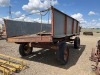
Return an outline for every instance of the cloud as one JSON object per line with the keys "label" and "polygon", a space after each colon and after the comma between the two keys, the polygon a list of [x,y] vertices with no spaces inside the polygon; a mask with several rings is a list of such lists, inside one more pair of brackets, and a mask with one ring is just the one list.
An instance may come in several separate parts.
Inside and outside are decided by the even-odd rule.
{"label": "cloud", "polygon": [[92,11],[91,10],[88,14],[89,16],[96,15],[96,13]]}
{"label": "cloud", "polygon": [[16,17],[19,17],[23,14],[19,11],[15,12]]}
{"label": "cloud", "polygon": [[34,13],[32,14],[39,12],[39,10],[32,10],[31,13]]}
{"label": "cloud", "polygon": [[9,19],[9,16],[4,17],[0,18],[0,24],[4,24],[4,20],[2,19]]}
{"label": "cloud", "polygon": [[14,20],[23,21],[24,21],[25,17],[25,14],[22,14],[20,17],[14,18]]}
{"label": "cloud", "polygon": [[100,21],[96,19],[94,21],[94,19],[86,23],[80,24],[83,26],[81,27],[88,28],[100,28]]}
{"label": "cloud", "polygon": [[22,13],[19,11],[15,11],[17,12],[11,12],[12,18],[14,18],[12,17],[18,18],[22,16]]}
{"label": "cloud", "polygon": [[[25,15],[22,15],[21,17],[13,19],[19,21],[32,22],[36,22],[41,23],[41,19],[39,18],[37,18],[25,17]],[[42,23],[48,23],[48,20],[44,19],[43,18]],[[49,20],[49,25],[51,22],[51,20]]]}
{"label": "cloud", "polygon": [[0,18],[0,24],[3,24],[3,20],[4,19]]}
{"label": "cloud", "polygon": [[85,28],[100,28],[100,22],[97,21],[93,22],[95,21],[91,21],[87,23],[86,22]]}
{"label": "cloud", "polygon": [[96,22],[97,21],[93,19],[92,22]]}
{"label": "cloud", "polygon": [[[26,17],[24,21],[31,22],[36,22],[41,23],[41,19],[39,18],[34,18],[36,19],[30,18],[28,17],[27,19]],[[42,23],[48,23],[48,20],[44,19],[43,18]],[[51,23],[51,20],[49,20],[49,23]]]}
{"label": "cloud", "polygon": [[[28,4],[23,5],[22,8],[22,9],[31,13],[35,13],[40,11],[41,10],[47,9],[48,8],[52,5],[53,6],[57,4],[58,4],[58,0],[29,0]],[[15,19],[18,20],[31,22],[37,22],[41,23],[41,20],[40,18],[34,18],[34,19],[30,17],[26,17],[24,13],[23,15],[22,15],[18,18]],[[48,20],[44,19],[42,21],[44,23],[48,23]],[[51,23],[51,20],[49,20],[49,23]]]}
{"label": "cloud", "polygon": [[70,16],[76,19],[81,23],[85,23],[88,22],[83,19],[83,15],[80,13],[76,13],[78,14],[74,14]]}
{"label": "cloud", "polygon": [[[28,17],[24,14],[20,15],[22,16],[12,19],[15,20],[19,21],[32,22],[36,22],[41,23],[41,19],[39,18],[34,18]],[[42,23],[48,23],[48,20],[46,19],[42,19]],[[51,20],[49,20],[49,25],[51,22]]]}
{"label": "cloud", "polygon": [[45,9],[49,7],[50,7],[50,2],[52,6],[53,4],[53,6],[59,3],[58,2],[57,0],[29,0],[28,4],[27,5],[23,5],[22,8],[22,9],[26,11],[30,11],[33,12],[31,11],[35,12],[35,9],[37,11],[38,10]]}
{"label": "cloud", "polygon": [[89,28],[100,28],[100,20],[98,19],[94,19],[86,23],[86,27]]}
{"label": "cloud", "polygon": [[0,6],[2,7],[9,6],[10,2],[10,0],[0,0]]}
{"label": "cloud", "polygon": [[79,13],[75,14],[71,15],[71,16],[79,21],[81,26],[84,28],[100,28],[100,19],[94,19],[90,21],[86,21],[83,17],[83,14]]}

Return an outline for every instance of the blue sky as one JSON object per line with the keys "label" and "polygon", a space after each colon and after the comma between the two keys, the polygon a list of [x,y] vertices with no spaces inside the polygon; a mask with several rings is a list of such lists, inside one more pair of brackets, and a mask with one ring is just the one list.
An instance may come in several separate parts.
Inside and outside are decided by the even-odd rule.
{"label": "blue sky", "polygon": [[[100,0],[52,0],[51,4],[55,6],[53,7],[55,7],[65,13],[75,18],[80,21],[82,27],[91,27],[91,28],[93,27],[100,28]],[[38,9],[43,9],[45,6],[45,10],[48,6],[48,3],[49,5],[51,0],[0,0],[0,17],[8,17],[8,9],[9,1],[12,7],[12,11],[13,17],[17,17],[15,16],[19,17],[26,14],[32,13],[34,11],[38,11]],[[28,19],[34,18],[32,17],[28,17]],[[39,4],[37,3],[42,2]],[[39,20],[41,19],[36,19]]]}

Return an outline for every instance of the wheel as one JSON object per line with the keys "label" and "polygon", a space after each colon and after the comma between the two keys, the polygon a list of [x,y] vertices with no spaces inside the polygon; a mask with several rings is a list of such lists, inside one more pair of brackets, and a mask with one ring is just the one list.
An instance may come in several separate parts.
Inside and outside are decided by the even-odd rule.
{"label": "wheel", "polygon": [[62,65],[66,65],[68,61],[69,55],[69,49],[66,43],[64,42],[62,42],[60,43],[59,44],[58,57],[59,60]]}
{"label": "wheel", "polygon": [[78,37],[77,36],[74,40],[74,48],[76,49],[80,48],[80,38]]}
{"label": "wheel", "polygon": [[32,54],[32,51],[33,47],[29,47],[27,43],[23,43],[25,44],[20,44],[19,48],[19,52],[22,57],[25,56]]}

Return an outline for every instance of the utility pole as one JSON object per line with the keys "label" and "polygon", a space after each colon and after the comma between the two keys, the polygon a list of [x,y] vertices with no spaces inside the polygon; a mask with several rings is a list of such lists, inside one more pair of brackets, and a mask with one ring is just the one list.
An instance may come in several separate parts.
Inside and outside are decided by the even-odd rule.
{"label": "utility pole", "polygon": [[11,5],[9,3],[9,19],[13,18],[12,17],[11,9]]}
{"label": "utility pole", "polygon": [[50,6],[52,6],[52,0],[50,0]]}

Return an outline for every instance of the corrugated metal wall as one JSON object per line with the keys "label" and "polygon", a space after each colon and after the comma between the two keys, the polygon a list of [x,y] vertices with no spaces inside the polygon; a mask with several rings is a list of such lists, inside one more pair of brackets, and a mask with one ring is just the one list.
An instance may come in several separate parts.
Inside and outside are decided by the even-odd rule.
{"label": "corrugated metal wall", "polygon": [[69,17],[67,17],[67,34],[68,36],[72,35],[72,22],[73,20]]}
{"label": "corrugated metal wall", "polygon": [[78,21],[74,20],[74,33],[73,31],[74,35],[76,32],[76,28],[77,22]]}
{"label": "corrugated metal wall", "polygon": [[61,12],[59,12],[55,10],[54,11],[54,37],[60,38],[58,37],[64,37],[65,36],[64,31],[65,18],[65,15],[60,13]]}
{"label": "corrugated metal wall", "polygon": [[[15,21],[11,20],[7,20],[5,21],[6,27],[7,37],[19,36],[22,35],[35,34],[40,32],[41,30],[41,23],[35,23],[29,22]],[[51,24],[42,24],[42,31],[49,32],[51,32]]]}
{"label": "corrugated metal wall", "polygon": [[[77,23],[78,21],[71,17],[65,14],[54,8],[53,12],[54,10],[54,36],[55,38],[59,38],[67,36],[76,35],[74,34],[79,34],[79,29],[79,25],[78,24],[78,28],[75,27],[77,26]],[[65,29],[66,31],[67,34],[65,34]],[[66,16],[67,20],[67,21],[65,19]],[[78,29],[77,31],[78,31],[77,33],[76,30],[77,29]],[[67,23],[65,23],[66,21]],[[66,24],[66,25],[65,26],[65,24]],[[66,27],[68,28],[65,28]]]}

